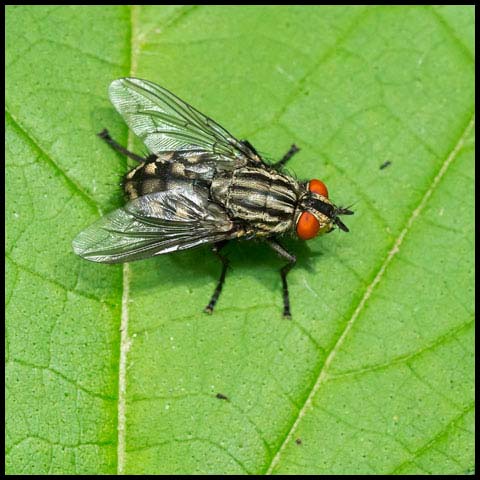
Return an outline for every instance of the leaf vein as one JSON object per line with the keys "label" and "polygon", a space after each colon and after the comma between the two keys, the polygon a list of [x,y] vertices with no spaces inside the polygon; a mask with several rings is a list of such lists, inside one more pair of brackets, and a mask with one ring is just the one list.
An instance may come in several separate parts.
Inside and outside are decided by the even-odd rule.
{"label": "leaf vein", "polygon": [[44,370],[48,371],[61,378],[68,383],[74,386],[78,390],[80,390],[92,397],[107,401],[113,401],[117,399],[114,396],[97,393],[83,386],[73,379],[70,378],[64,374],[57,370],[49,366],[42,365],[36,364],[16,358],[10,360],[11,363],[16,363],[20,365],[34,369]]}
{"label": "leaf vein", "polygon": [[435,442],[449,435],[451,429],[455,427],[464,417],[474,410],[475,402],[472,402],[464,409],[454,418],[449,422],[438,432],[421,447],[413,453],[411,458],[402,462],[389,473],[390,475],[394,474],[399,471],[403,466],[407,465],[412,462],[416,462],[414,461],[425,452],[432,448]]}
{"label": "leaf vein", "polygon": [[[130,268],[128,263],[124,263],[122,271],[122,302],[120,324],[120,337],[118,385],[117,426],[117,474],[125,474],[126,452],[126,419],[127,357],[131,342],[128,333],[129,314],[128,307],[130,279]],[[130,76],[134,76],[137,68],[138,42],[134,39],[139,37],[136,31],[140,6],[131,5],[128,10],[130,29],[130,39],[129,43],[130,53]],[[128,136],[127,148],[131,151],[133,143],[133,138],[132,133],[130,130]]]}
{"label": "leaf vein", "polygon": [[285,113],[293,102],[296,100],[302,91],[306,82],[313,73],[327,60],[337,51],[341,44],[345,42],[351,34],[366,17],[374,10],[368,7],[363,9],[356,7],[361,11],[353,19],[344,33],[340,35],[336,42],[321,56],[297,83],[297,87],[290,95],[280,110],[274,115],[269,124],[277,123]]}
{"label": "leaf vein", "polygon": [[132,449],[129,449],[129,451],[141,451],[162,446],[171,443],[180,443],[203,442],[213,446],[226,453],[242,470],[248,474],[252,473],[247,469],[243,463],[239,460],[222,445],[207,438],[199,437],[193,437],[189,438],[174,438],[145,446],[140,447]]}
{"label": "leaf vein", "polygon": [[384,370],[399,364],[405,363],[420,356],[424,353],[435,350],[438,347],[443,345],[448,341],[457,337],[458,334],[463,333],[464,330],[467,330],[475,324],[474,317],[472,319],[459,326],[448,331],[446,333],[435,339],[426,346],[419,349],[413,352],[401,355],[387,362],[381,364],[370,366],[355,370],[347,371],[337,375],[329,375],[328,381],[339,380],[344,378],[353,376],[354,377],[362,375],[371,372]]}
{"label": "leaf vein", "polygon": [[11,121],[14,126],[38,153],[40,158],[43,158],[47,164],[61,176],[72,191],[80,195],[90,207],[92,207],[97,213],[102,214],[95,200],[62,169],[53,159],[40,145],[38,141],[30,134],[27,131],[13,115],[6,106],[5,111],[7,116]]}
{"label": "leaf vein", "polygon": [[10,254],[6,254],[5,257],[7,259],[16,267],[21,270],[41,280],[49,283],[57,287],[66,292],[85,298],[89,300],[93,300],[100,303],[112,308],[116,307],[116,305],[96,296],[82,291],[70,289],[56,280],[49,278],[38,272],[33,270],[26,266],[13,259]]}
{"label": "leaf vein", "polygon": [[459,39],[451,25],[447,22],[443,16],[439,14],[436,7],[429,5],[427,8],[437,22],[454,42],[462,52],[467,59],[468,59],[470,63],[474,64],[475,60],[474,56],[472,54],[462,40]]}
{"label": "leaf vein", "polygon": [[300,422],[312,405],[312,400],[327,377],[329,368],[335,357],[371,295],[373,291],[384,275],[387,268],[397,253],[406,236],[415,221],[423,211],[432,194],[452,162],[458,155],[462,148],[475,123],[475,115],[473,113],[467,124],[451,152],[450,152],[442,163],[438,172],[418,205],[407,220],[406,225],[395,241],[392,249],[388,252],[386,257],[374,278],[367,288],[353,314],[346,324],[343,330],[322,366],[316,381],[309,393],[302,408],[299,412],[277,452],[267,467],[266,474],[271,474],[273,470],[280,460],[281,455],[293,436]]}

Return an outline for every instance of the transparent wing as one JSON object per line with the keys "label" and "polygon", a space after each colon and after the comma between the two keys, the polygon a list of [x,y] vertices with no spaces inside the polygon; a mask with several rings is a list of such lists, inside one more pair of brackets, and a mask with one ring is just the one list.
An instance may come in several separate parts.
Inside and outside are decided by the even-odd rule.
{"label": "transparent wing", "polygon": [[226,130],[210,118],[206,116],[165,89],[149,81],[135,78],[122,78],[112,82],[109,88],[110,99],[115,107],[135,134],[140,138],[152,153],[159,154],[172,151],[199,152],[204,152],[233,159],[237,157],[246,157],[254,162],[260,162],[258,155],[247,145],[237,140]]}
{"label": "transparent wing", "polygon": [[72,245],[75,253],[88,260],[105,263],[115,263],[132,261],[179,250],[184,250],[203,244],[232,238],[237,236],[234,225],[220,207],[194,191],[182,189],[167,190],[146,195],[129,202],[123,207],[103,217],[83,231],[75,238]]}

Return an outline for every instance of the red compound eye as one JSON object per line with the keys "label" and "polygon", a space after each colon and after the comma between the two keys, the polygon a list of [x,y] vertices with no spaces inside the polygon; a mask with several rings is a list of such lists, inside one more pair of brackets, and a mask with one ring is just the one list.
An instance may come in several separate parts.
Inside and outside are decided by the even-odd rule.
{"label": "red compound eye", "polygon": [[320,226],[319,222],[314,215],[307,211],[306,211],[301,214],[298,222],[296,227],[297,235],[303,240],[308,240],[315,237],[318,233]]}
{"label": "red compound eye", "polygon": [[327,198],[328,198],[328,190],[325,184],[321,181],[317,179],[312,179],[309,183],[308,189],[312,192],[323,196]]}

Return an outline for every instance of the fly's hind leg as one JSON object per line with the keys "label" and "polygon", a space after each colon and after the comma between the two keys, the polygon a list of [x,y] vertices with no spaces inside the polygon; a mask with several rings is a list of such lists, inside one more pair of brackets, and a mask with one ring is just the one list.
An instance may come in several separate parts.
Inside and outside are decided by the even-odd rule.
{"label": "fly's hind leg", "polygon": [[140,163],[144,162],[146,159],[130,151],[121,145],[112,138],[106,128],[99,133],[97,135],[108,144],[111,148],[120,153]]}
{"label": "fly's hind leg", "polygon": [[272,165],[276,168],[280,168],[284,167],[289,160],[300,150],[295,144],[292,144],[290,148],[286,154],[282,157],[282,159]]}
{"label": "fly's hind leg", "polygon": [[223,285],[225,281],[226,273],[229,264],[229,260],[225,256],[220,253],[220,251],[229,241],[222,241],[214,244],[212,248],[212,252],[219,258],[222,263],[222,270],[217,285],[209,303],[205,308],[203,312],[211,314],[217,302],[219,297],[222,290]]}
{"label": "fly's hind leg", "polygon": [[283,301],[284,305],[283,316],[288,319],[292,318],[291,317],[290,306],[288,286],[287,282],[286,277],[289,272],[296,263],[296,257],[290,253],[275,240],[267,240],[268,245],[283,258],[288,259],[288,263],[280,269],[280,273],[282,281],[283,293]]}

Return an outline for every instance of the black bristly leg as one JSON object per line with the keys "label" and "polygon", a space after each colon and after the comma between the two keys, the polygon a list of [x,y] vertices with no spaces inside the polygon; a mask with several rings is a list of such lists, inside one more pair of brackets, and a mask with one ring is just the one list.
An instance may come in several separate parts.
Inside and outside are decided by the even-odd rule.
{"label": "black bristly leg", "polygon": [[258,155],[258,153],[253,145],[247,140],[242,140],[241,143],[242,143],[248,148],[256,155]]}
{"label": "black bristly leg", "polygon": [[272,165],[276,168],[280,168],[286,165],[286,164],[300,149],[294,144],[292,144],[290,148],[286,154],[284,155],[282,159]]}
{"label": "black bristly leg", "polygon": [[275,240],[267,240],[267,242],[272,249],[278,253],[282,257],[289,261],[285,266],[280,269],[280,273],[282,281],[283,291],[283,297],[284,309],[283,313],[284,317],[290,319],[291,317],[289,297],[288,286],[286,278],[287,274],[296,263],[296,257],[290,253]]}
{"label": "black bristly leg", "polygon": [[225,256],[220,253],[220,251],[229,241],[222,241],[214,244],[212,248],[212,252],[219,258],[222,263],[222,269],[219,280],[209,303],[205,308],[203,312],[211,314],[217,302],[221,292],[225,279],[227,269],[229,264],[229,260]]}
{"label": "black bristly leg", "polygon": [[98,135],[102,139],[112,148],[118,152],[140,163],[144,162],[145,158],[134,153],[130,151],[121,145],[112,138],[106,128],[96,135]]}

